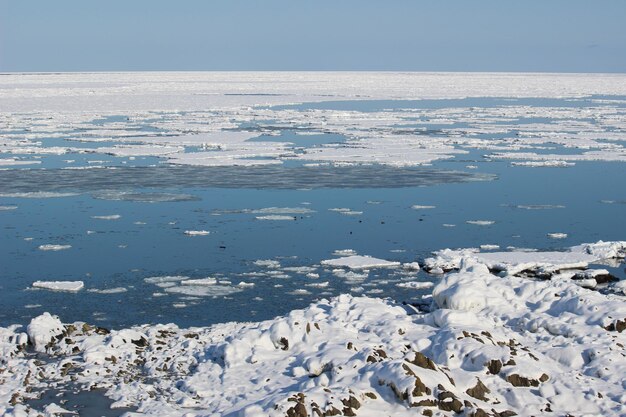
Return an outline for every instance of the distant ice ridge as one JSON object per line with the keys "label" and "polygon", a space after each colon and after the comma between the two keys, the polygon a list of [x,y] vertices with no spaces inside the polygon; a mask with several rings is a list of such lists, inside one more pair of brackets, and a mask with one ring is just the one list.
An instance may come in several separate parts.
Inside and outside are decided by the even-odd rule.
{"label": "distant ice ridge", "polygon": [[[182,329],[172,324],[147,325],[111,331],[80,322],[65,325],[55,316],[45,313],[33,319],[24,332],[19,326],[0,328],[0,340],[5,370],[0,388],[0,414],[34,416],[39,412],[24,405],[24,397],[48,389],[51,384],[72,382],[85,389],[104,388],[116,407],[136,406],[143,415],[185,416],[191,412],[203,415],[273,417],[314,415],[409,416],[428,414],[445,416],[580,415],[623,416],[626,412],[626,362],[622,354],[626,338],[626,306],[623,281],[612,294],[585,289],[576,282],[607,272],[599,270],[571,280],[560,272],[546,280],[532,280],[507,273],[496,275],[475,250],[461,250],[457,270],[445,275],[433,288],[431,311],[419,313],[389,300],[345,295],[315,303],[287,315],[259,323],[226,323],[209,327]],[[572,247],[564,257],[586,255],[594,259],[625,257],[626,242],[599,242]],[[521,262],[545,263],[549,257],[558,261],[550,269],[560,269],[562,260],[542,251],[511,254]],[[41,355],[50,355],[45,361],[24,353],[28,340]],[[160,277],[145,280],[183,282],[186,277]],[[417,288],[428,283],[406,282]],[[208,277],[203,288],[215,285]]]}

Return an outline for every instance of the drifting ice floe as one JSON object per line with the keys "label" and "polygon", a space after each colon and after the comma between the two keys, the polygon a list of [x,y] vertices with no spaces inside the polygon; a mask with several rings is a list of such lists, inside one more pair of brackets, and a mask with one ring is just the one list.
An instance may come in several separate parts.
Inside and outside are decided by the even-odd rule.
{"label": "drifting ice floe", "polygon": [[[33,319],[24,333],[17,325],[0,329],[0,340],[5,368],[0,393],[0,413],[7,415],[37,415],[24,404],[24,399],[55,384],[72,382],[84,390],[104,388],[116,407],[136,406],[143,415],[184,416],[192,409],[194,414],[236,416],[358,415],[363,417],[428,415],[455,416],[571,414],[618,416],[626,414],[624,345],[626,341],[626,306],[623,296],[606,294],[584,288],[571,279],[532,280],[507,274],[496,275],[470,251],[464,251],[457,271],[444,276],[433,288],[431,312],[420,313],[389,300],[343,295],[332,299],[319,301],[285,316],[258,323],[226,323],[204,328],[181,329],[174,325],[148,325],[111,331],[79,322],[67,325],[47,312]],[[626,254],[626,242],[602,242],[572,248],[568,253],[583,253],[596,257]],[[23,353],[28,340],[46,361]],[[537,251],[534,263],[540,263],[547,257]]]}
{"label": "drifting ice floe", "polygon": [[548,237],[552,239],[564,239],[568,237],[568,234],[564,233],[548,233],[547,236]]}
{"label": "drifting ice floe", "polygon": [[117,214],[113,214],[115,215],[97,215],[91,216],[91,218],[101,220],[117,220],[121,218],[121,215]]}
{"label": "drifting ice floe", "polygon": [[79,291],[84,288],[84,281],[35,281],[32,285],[33,288],[48,289],[48,290],[59,291],[75,292]]}
{"label": "drifting ice floe", "polygon": [[283,221],[292,221],[297,219],[293,216],[279,215],[265,215],[263,216],[256,216],[255,219],[260,220]]}
{"label": "drifting ice floe", "polygon": [[485,226],[492,225],[496,222],[495,221],[487,220],[470,220],[465,222],[468,224],[476,225],[481,226]]}
{"label": "drifting ice floe", "polygon": [[183,232],[185,233],[183,234],[190,236],[205,236],[210,234],[210,232],[205,230],[187,230]]}
{"label": "drifting ice floe", "polygon": [[69,245],[51,244],[43,244],[38,247],[39,250],[44,251],[58,251],[70,249],[73,246]]}
{"label": "drifting ice floe", "polygon": [[338,267],[345,267],[351,269],[364,269],[379,268],[396,267],[402,264],[399,262],[380,259],[369,256],[353,255],[336,259],[324,260],[320,263],[325,266]]}

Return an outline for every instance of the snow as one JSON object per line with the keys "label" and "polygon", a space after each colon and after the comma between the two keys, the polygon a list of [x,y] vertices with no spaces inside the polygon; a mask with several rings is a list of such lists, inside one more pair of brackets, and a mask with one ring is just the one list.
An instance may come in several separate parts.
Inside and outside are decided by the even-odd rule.
{"label": "snow", "polygon": [[54,337],[60,334],[64,331],[64,327],[58,317],[45,312],[41,315],[32,319],[26,330],[28,335],[29,340],[33,345],[36,351],[43,352],[46,350],[46,346],[52,341]]}
{"label": "snow", "polygon": [[51,290],[56,291],[77,292],[84,288],[84,281],[35,281],[32,285],[33,288],[38,288]]}
{"label": "snow", "polygon": [[[566,276],[538,281],[509,274],[494,274],[476,251],[464,248],[457,271],[444,275],[433,288],[431,312],[421,313],[390,300],[346,295],[319,301],[281,317],[257,323],[227,323],[187,329],[170,324],[147,325],[107,332],[81,322],[66,325],[48,312],[32,319],[26,334],[37,351],[51,353],[45,361],[29,356],[18,348],[26,342],[19,326],[0,327],[0,345],[4,352],[4,384],[0,386],[0,412],[10,415],[24,409],[8,403],[13,393],[24,398],[29,391],[47,390],[49,381],[73,382],[84,390],[103,388],[115,402],[114,407],[136,406],[142,415],[186,416],[192,409],[194,415],[254,416],[317,415],[317,411],[367,417],[420,415],[427,411],[439,416],[478,415],[483,412],[525,416],[552,414],[619,416],[626,414],[626,362],[623,358],[623,347],[626,342],[626,306],[623,296],[585,289]],[[594,257],[624,254],[625,242],[600,242],[575,246],[564,254],[582,253]],[[538,264],[555,255],[543,252],[523,252]],[[401,283],[408,290],[422,289],[433,283],[410,281]],[[187,286],[195,292],[215,286]],[[294,296],[307,293],[304,288],[290,291]],[[188,307],[187,301],[172,304],[178,308]],[[70,375],[61,372],[66,366],[74,370]],[[594,270],[589,277],[604,273]],[[177,283],[181,277],[168,277]]]}
{"label": "snow", "polygon": [[324,260],[320,263],[325,266],[336,267],[343,267],[351,269],[362,269],[381,268],[396,267],[402,264],[399,262],[385,260],[368,256],[354,255],[335,259]]}
{"label": "snow", "polygon": [[493,269],[506,272],[510,275],[514,275],[524,271],[531,270],[540,271],[548,273],[564,269],[579,269],[586,268],[589,264],[612,258],[623,258],[626,251],[626,242],[604,242],[600,241],[595,243],[578,245],[561,252],[554,251],[542,252],[536,252],[517,249],[506,252],[496,252],[478,253],[473,249],[452,250],[448,249],[435,252],[433,257],[425,259],[425,266],[427,270],[439,269],[445,271],[460,268],[463,259],[474,259]]}

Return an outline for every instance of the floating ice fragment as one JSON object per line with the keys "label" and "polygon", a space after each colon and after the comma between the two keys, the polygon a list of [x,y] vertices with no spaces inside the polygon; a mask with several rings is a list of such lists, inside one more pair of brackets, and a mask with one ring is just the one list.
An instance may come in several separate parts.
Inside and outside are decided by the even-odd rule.
{"label": "floating ice fragment", "polygon": [[116,287],[114,288],[102,289],[98,289],[92,288],[94,289],[88,289],[87,292],[101,294],[116,294],[123,293],[128,291],[127,288],[123,287]]}
{"label": "floating ice fragment", "polygon": [[214,285],[218,282],[216,278],[206,277],[208,278],[194,279],[189,279],[181,281],[180,282],[181,285],[194,285],[198,286],[207,285]]}
{"label": "floating ice fragment", "polygon": [[412,204],[411,209],[417,210],[432,209],[436,208],[436,206],[430,205],[413,205]]}
{"label": "floating ice fragment", "polygon": [[292,221],[297,219],[293,216],[281,215],[265,215],[263,216],[256,216],[255,218],[258,220],[279,221]]}
{"label": "floating ice fragment", "polygon": [[4,205],[2,206],[0,206],[0,211],[6,211],[15,210],[19,207],[18,206],[10,205],[12,206]]}
{"label": "floating ice fragment", "polygon": [[407,281],[409,282],[405,282],[397,283],[396,286],[401,288],[418,289],[422,289],[429,288],[435,285],[433,284],[435,283],[429,282]]}
{"label": "floating ice fragment", "polygon": [[335,250],[332,254],[332,255],[337,256],[350,256],[357,255],[357,253],[355,250],[351,249],[343,249],[339,250]]}
{"label": "floating ice fragment", "polygon": [[564,233],[548,233],[547,236],[548,237],[552,239],[564,239],[568,237],[568,234]]}
{"label": "floating ice fragment", "polygon": [[395,267],[400,266],[400,262],[385,260],[369,256],[351,255],[353,256],[341,257],[343,258],[325,260],[321,261],[322,265],[334,267],[346,267],[352,269],[367,269],[376,268]]}
{"label": "floating ice fragment", "polygon": [[273,260],[255,260],[257,261],[253,261],[254,265],[273,269],[280,268],[280,262]]}
{"label": "floating ice fragment", "polygon": [[113,214],[115,215],[99,215],[91,216],[91,218],[101,220],[117,220],[121,218],[121,215],[117,214]]}
{"label": "floating ice fragment", "polygon": [[84,281],[35,281],[32,285],[33,288],[37,288],[51,290],[56,291],[77,292],[84,288]]}
{"label": "floating ice fragment", "polygon": [[73,246],[69,245],[51,244],[46,244],[38,246],[38,249],[44,251],[58,251],[70,249]]}
{"label": "floating ice fragment", "polygon": [[205,236],[210,234],[210,232],[205,230],[187,230],[183,232],[185,233],[183,234],[190,236]]}
{"label": "floating ice fragment", "polygon": [[480,247],[481,250],[496,250],[500,249],[500,246],[495,244],[484,244],[480,245]]}
{"label": "floating ice fragment", "polygon": [[515,162],[511,162],[511,166],[535,167],[570,167],[575,165],[575,162],[570,162],[559,160],[547,160],[545,161],[533,161]]}
{"label": "floating ice fragment", "polygon": [[469,224],[481,226],[485,226],[492,225],[496,222],[495,221],[487,220],[469,220],[465,222],[468,224]]}

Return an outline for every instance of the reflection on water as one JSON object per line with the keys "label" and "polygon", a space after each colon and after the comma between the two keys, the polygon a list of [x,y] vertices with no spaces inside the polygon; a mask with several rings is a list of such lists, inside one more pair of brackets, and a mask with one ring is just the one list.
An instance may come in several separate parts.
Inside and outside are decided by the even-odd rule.
{"label": "reflection on water", "polygon": [[19,170],[0,171],[0,193],[7,193],[69,190],[80,192],[142,188],[197,187],[224,188],[286,189],[317,188],[365,188],[410,187],[450,183],[492,180],[495,175],[419,167],[404,168],[378,165],[364,166],[356,165],[337,167],[326,166],[314,167],[307,166],[297,167],[269,166],[253,167],[202,167],[180,166],[142,167],[124,167],[104,169],[91,169],[78,171],[53,169]]}

